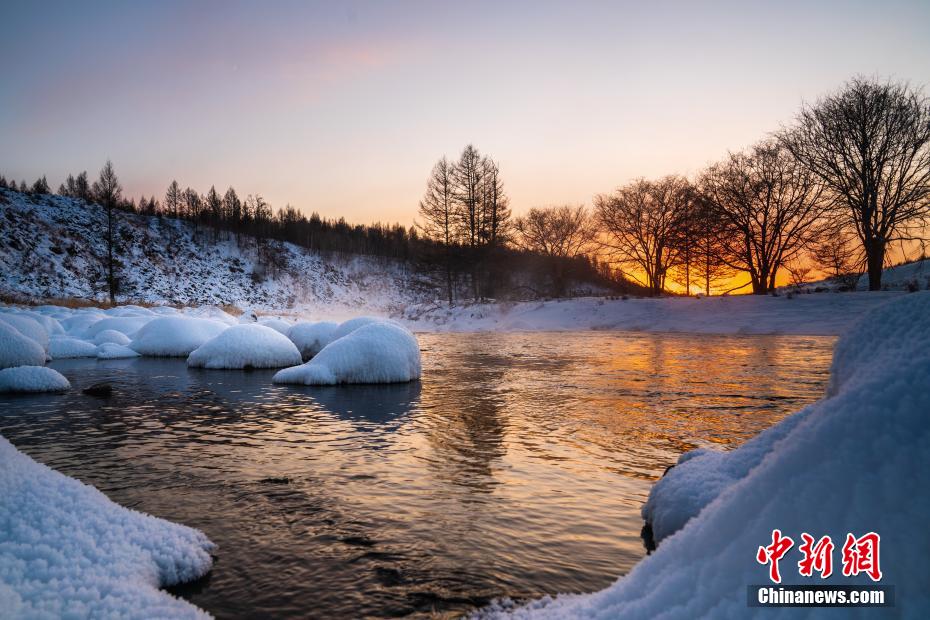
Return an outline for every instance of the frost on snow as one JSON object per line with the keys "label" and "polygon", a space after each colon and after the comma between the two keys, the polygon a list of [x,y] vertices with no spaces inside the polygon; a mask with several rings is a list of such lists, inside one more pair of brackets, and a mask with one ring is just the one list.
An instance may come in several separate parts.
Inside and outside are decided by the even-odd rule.
{"label": "frost on snow", "polygon": [[[930,293],[914,293],[870,312],[838,343],[832,369],[834,379],[826,398],[795,414],[744,446],[726,454],[703,453],[684,459],[657,484],[650,500],[655,514],[667,503],[668,517],[684,524],[676,534],[667,533],[657,550],[609,588],[593,594],[545,598],[513,611],[485,610],[482,615],[493,617],[508,615],[519,618],[738,618],[753,615],[768,617],[777,610],[746,607],[746,585],[767,582],[767,573],[754,559],[757,548],[770,542],[773,528],[797,538],[803,532],[844,541],[847,533],[877,532],[881,536],[882,584],[895,585],[895,607],[887,610],[894,617],[919,618],[930,616],[930,592],[926,586],[930,531],[924,526],[930,516],[930,450],[930,423]],[[845,577],[838,571],[828,578],[812,581],[793,570],[782,570],[783,584],[871,584],[867,576]],[[826,616],[823,608],[791,608],[791,618]],[[706,484],[712,493],[694,489]]]}
{"label": "frost on snow", "polygon": [[17,366],[0,370],[0,393],[11,392],[45,392],[66,390],[71,387],[69,381],[56,370],[42,366]]}
{"label": "frost on snow", "polygon": [[119,359],[139,357],[140,354],[128,346],[114,343],[104,343],[96,347],[96,357],[102,360]]}
{"label": "frost on snow", "polygon": [[268,319],[263,319],[258,321],[259,324],[273,329],[284,335],[287,335],[290,328],[291,328],[292,324],[281,319],[273,318]]}
{"label": "frost on snow", "polygon": [[286,335],[293,342],[300,352],[304,360],[308,360],[314,356],[331,341],[333,332],[338,328],[338,324],[334,322],[323,321],[319,322],[300,322],[290,327]]}
{"label": "frost on snow", "polygon": [[[279,371],[273,379],[275,383],[292,383],[310,385],[330,385],[344,383],[387,383],[411,381],[420,377],[421,371],[420,352],[416,338],[410,331],[391,322],[370,320],[368,322],[326,345],[312,360],[302,365]],[[336,332],[343,331],[344,323]]]}
{"label": "frost on snow", "polygon": [[188,366],[215,369],[276,368],[301,363],[301,355],[293,343],[285,336],[271,327],[255,324],[242,324],[230,327],[191,353],[187,360]]}
{"label": "frost on snow", "polygon": [[121,507],[93,488],[30,459],[0,435],[0,559],[0,616],[18,618],[194,618],[207,617],[203,611],[157,588],[199,578],[210,570],[212,543],[200,531]]}
{"label": "frost on snow", "polygon": [[97,347],[91,342],[68,336],[54,336],[50,339],[49,348],[49,354],[53,360],[62,359],[86,357],[94,357],[97,352]]}
{"label": "frost on snow", "polygon": [[36,341],[22,334],[19,330],[8,323],[0,320],[0,368],[5,368],[24,365],[44,365],[46,358],[46,353],[43,347]]}
{"label": "frost on snow", "polygon": [[192,318],[176,316],[167,316],[153,319],[142,327],[133,339],[130,347],[139,353],[146,356],[175,357],[184,357],[227,328],[225,324],[210,319]]}

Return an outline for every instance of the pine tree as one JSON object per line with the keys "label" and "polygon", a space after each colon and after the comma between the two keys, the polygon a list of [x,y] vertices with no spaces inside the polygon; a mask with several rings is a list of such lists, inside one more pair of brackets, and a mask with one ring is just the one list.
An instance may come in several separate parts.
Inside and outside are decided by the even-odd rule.
{"label": "pine tree", "polygon": [[107,161],[100,173],[99,179],[93,185],[94,200],[104,208],[106,216],[106,234],[105,239],[107,247],[107,280],[110,303],[115,303],[117,285],[114,270],[114,240],[115,216],[114,211],[120,202],[122,190],[111,161]]}

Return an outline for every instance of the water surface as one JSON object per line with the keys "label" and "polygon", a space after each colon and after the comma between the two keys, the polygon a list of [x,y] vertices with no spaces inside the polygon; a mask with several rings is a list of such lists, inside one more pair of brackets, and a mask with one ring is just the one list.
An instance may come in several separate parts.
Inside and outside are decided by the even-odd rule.
{"label": "water surface", "polygon": [[[706,446],[732,448],[823,394],[834,337],[730,336],[585,332],[571,333],[419,335],[425,368],[422,381],[404,385],[315,388],[271,385],[272,371],[217,371],[188,369],[182,360],[65,360],[49,364],[69,377],[75,389],[63,395],[0,397],[0,432],[33,458],[98,487],[118,503],[204,530],[219,546],[215,568],[207,578],[174,591],[220,618],[456,615],[503,595],[519,599],[551,593],[593,591],[609,585],[644,556],[639,511],[653,481],[685,450]],[[79,390],[98,381],[112,382],[115,394],[107,400],[84,395]]]}

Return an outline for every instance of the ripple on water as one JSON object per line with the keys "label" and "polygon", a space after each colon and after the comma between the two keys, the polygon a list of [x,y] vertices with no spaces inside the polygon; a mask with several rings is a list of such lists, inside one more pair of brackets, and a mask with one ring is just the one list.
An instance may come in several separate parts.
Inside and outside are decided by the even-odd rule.
{"label": "ripple on water", "polygon": [[[272,385],[272,372],[189,370],[181,359],[65,360],[50,364],[68,377],[75,389],[63,395],[0,397],[0,432],[35,459],[96,486],[121,504],[203,529],[219,546],[216,567],[205,579],[172,590],[219,617],[382,617],[464,611],[500,596],[519,598],[604,588],[643,556],[638,510],[652,483],[681,452],[700,446],[733,447],[822,395],[834,338],[779,336],[730,336],[587,332],[583,333],[420,335],[425,373],[421,382],[387,386],[300,387]],[[81,394],[81,389],[104,380],[115,388],[108,399]]]}

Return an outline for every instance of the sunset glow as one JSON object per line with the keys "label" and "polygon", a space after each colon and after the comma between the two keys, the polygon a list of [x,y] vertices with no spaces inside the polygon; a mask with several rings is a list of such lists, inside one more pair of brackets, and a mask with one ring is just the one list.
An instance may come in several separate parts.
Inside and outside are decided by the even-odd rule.
{"label": "sunset glow", "polygon": [[729,150],[742,148],[789,121],[803,100],[811,101],[855,74],[901,76],[918,84],[930,82],[927,3],[856,3],[856,11],[844,11],[845,3],[783,3],[775,5],[668,3],[646,6],[639,3],[481,3],[456,6],[431,3],[278,3],[274,5],[221,3],[60,3],[38,12],[21,2],[4,8],[5,33],[0,42],[5,78],[0,84],[0,170],[19,180],[46,174],[55,188],[69,172],[96,171],[108,157],[114,160],[128,195],[163,195],[171,179],[202,192],[232,185],[243,195],[259,193],[276,208],[288,205],[355,222],[392,221],[412,225],[430,166],[443,154],[452,156],[471,142],[498,161],[515,215],[539,205],[591,203],[592,197],[637,177],[694,173]]}

